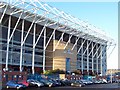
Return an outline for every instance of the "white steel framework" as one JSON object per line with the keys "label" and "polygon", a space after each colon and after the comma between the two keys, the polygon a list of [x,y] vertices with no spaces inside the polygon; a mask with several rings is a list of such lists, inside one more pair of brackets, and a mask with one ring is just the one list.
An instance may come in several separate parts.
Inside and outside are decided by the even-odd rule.
{"label": "white steel framework", "polygon": [[[34,75],[35,71],[34,69],[35,65],[35,49],[43,33],[44,38],[43,42],[43,71],[45,71],[45,56],[46,56],[45,52],[49,44],[52,39],[55,40],[55,33],[57,29],[58,31],[62,32],[62,33],[56,45],[53,46],[56,47],[52,50],[55,51],[61,40],[63,40],[64,36],[65,33],[69,34],[69,38],[66,43],[64,48],[65,50],[69,43],[71,43],[71,39],[74,35],[76,38],[75,44],[74,42],[72,47],[71,50],[74,50],[75,47],[79,45],[78,49],[77,50],[77,54],[81,53],[81,68],[82,74],[84,69],[84,64],[84,54],[85,56],[87,51],[87,72],[89,72],[89,63],[90,65],[89,58],[90,54],[92,57],[92,72],[94,72],[94,59],[95,57],[97,62],[96,67],[97,74],[98,72],[98,59],[101,58],[101,74],[102,72],[102,66],[103,62],[102,62],[104,55],[102,56],[103,53],[107,53],[102,51],[104,47],[112,45],[116,45],[115,44],[114,40],[107,36],[104,32],[92,25],[80,20],[80,19],[74,17],[49,5],[39,1],[40,0],[36,0],[35,2],[31,0],[29,2],[25,2],[24,0],[19,1],[19,0],[14,1],[14,3],[12,2],[2,0],[4,1],[2,2],[1,0],[0,5],[0,13],[2,13],[2,15],[0,18],[0,24],[2,24],[2,21],[5,15],[5,14],[9,15],[8,26],[7,41],[6,60],[6,70],[8,70],[8,65],[9,47],[10,45],[9,44],[16,30],[20,23],[22,23],[21,41],[20,54],[20,70],[22,73],[23,55],[23,46],[31,31],[32,29],[33,31],[33,36],[32,59],[32,72]],[[11,29],[11,16],[17,17],[18,19],[12,31],[12,33],[10,33]],[[51,35],[47,42],[46,41],[46,27],[52,28],[53,30]],[[23,20],[27,20],[32,23],[31,24],[29,27],[27,32],[25,36],[24,37],[25,21]],[[44,26],[43,27],[39,34],[37,38],[36,37],[36,32],[37,24],[40,25]],[[84,50],[83,46],[87,41],[86,49]],[[80,46],[78,43],[78,42],[82,37],[81,44]],[[91,50],[88,49],[91,48]]]}

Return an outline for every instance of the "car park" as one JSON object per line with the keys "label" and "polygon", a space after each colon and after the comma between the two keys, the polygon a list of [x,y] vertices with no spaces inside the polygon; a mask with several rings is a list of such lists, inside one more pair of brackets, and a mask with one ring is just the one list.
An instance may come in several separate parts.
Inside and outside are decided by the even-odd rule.
{"label": "car park", "polygon": [[24,80],[16,82],[19,84],[24,85],[26,86],[24,87],[32,86],[37,87],[35,86],[40,87],[51,87],[66,86],[77,86],[81,87],[93,84],[100,84],[109,83],[104,79],[100,79],[102,78],[98,79],[94,78],[95,79],[88,79],[90,80],[83,78],[85,79],[79,79],[81,78],[77,79],[79,78],[75,79],[71,79],[70,77],[70,80],[66,78],[65,79],[61,79],[52,77],[42,76],[38,75],[34,75],[30,77],[29,77],[27,81]]}

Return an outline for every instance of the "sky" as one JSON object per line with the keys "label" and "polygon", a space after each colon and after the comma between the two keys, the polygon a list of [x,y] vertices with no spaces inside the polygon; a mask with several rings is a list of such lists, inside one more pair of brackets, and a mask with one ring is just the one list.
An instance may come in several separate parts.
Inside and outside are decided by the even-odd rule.
{"label": "sky", "polygon": [[[103,30],[110,36],[115,40],[116,44],[117,44],[118,44],[118,3],[116,2],[47,2],[47,4],[51,4],[50,5],[57,8],[74,16],[84,21],[86,21],[91,24]],[[117,45],[116,46],[113,52],[111,53],[113,47],[112,45],[110,49],[109,49],[107,53],[109,57],[107,59],[107,68],[110,69],[117,69],[118,67],[118,45]]]}

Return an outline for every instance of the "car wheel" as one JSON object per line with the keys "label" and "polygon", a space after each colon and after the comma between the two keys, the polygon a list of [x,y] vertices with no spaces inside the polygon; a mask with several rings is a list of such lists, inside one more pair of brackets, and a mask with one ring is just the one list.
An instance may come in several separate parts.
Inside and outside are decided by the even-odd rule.
{"label": "car wheel", "polygon": [[49,87],[52,87],[52,85],[49,85]]}
{"label": "car wheel", "polygon": [[6,86],[7,90],[9,87],[10,86]]}
{"label": "car wheel", "polygon": [[21,89],[19,88],[21,87],[17,87],[17,90]]}
{"label": "car wheel", "polygon": [[40,86],[41,85],[37,85],[38,89]]}
{"label": "car wheel", "polygon": [[82,85],[79,85],[79,87],[82,87]]}

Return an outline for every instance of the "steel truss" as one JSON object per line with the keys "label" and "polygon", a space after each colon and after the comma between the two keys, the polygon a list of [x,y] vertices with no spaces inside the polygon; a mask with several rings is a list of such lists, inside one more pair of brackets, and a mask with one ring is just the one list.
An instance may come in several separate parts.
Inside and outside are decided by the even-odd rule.
{"label": "steel truss", "polygon": [[[102,46],[116,45],[114,41],[114,40],[107,36],[104,32],[92,25],[87,23],[64,12],[47,4],[44,3],[37,0],[35,2],[31,0],[29,2],[25,2],[24,0],[19,1],[19,0],[14,1],[14,3],[2,0],[5,2],[0,1],[0,7],[2,15],[0,18],[0,24],[2,24],[2,21],[6,13],[7,14],[9,15],[8,29],[7,42],[6,65],[6,70],[8,70],[8,60],[9,48],[9,44],[13,36],[16,29],[19,24],[21,19],[22,19],[22,26],[21,41],[20,60],[20,70],[22,73],[22,66],[23,60],[22,62],[23,52],[23,46],[29,34],[32,29],[32,27],[34,27],[33,32],[33,42],[32,61],[32,73],[34,74],[35,71],[34,70],[35,48],[43,33],[44,33],[44,43],[43,48],[44,46],[43,55],[43,69],[45,72],[45,51],[49,44],[52,39],[55,40],[55,34],[56,30],[60,31],[62,32],[61,36],[58,41],[56,45],[53,46],[55,47],[53,51],[55,51],[61,40],[63,40],[64,37],[63,37],[65,33],[69,34],[69,38],[65,45],[64,49],[66,49],[66,48],[71,41],[71,39],[74,35],[76,38],[76,40],[71,49],[72,51],[78,45],[78,41],[82,38],[82,42],[77,52],[77,54],[79,54],[81,49],[82,57],[82,64],[81,62],[82,69],[82,73],[84,69],[83,66],[83,57],[87,51],[87,70],[89,73],[89,57],[92,53],[92,72],[94,72],[94,63],[93,61],[95,56],[97,56],[97,66],[98,64],[98,60],[101,56],[101,64],[102,62],[102,58],[105,56],[102,56],[103,51],[102,51],[104,48]],[[19,18],[18,19],[15,25],[11,34],[10,35],[11,23],[11,16],[15,16]],[[27,20],[31,22],[31,24],[25,36],[23,36],[24,28],[25,27],[24,20]],[[46,42],[46,27],[49,27],[53,29],[53,31],[47,43]],[[36,38],[36,24],[41,25],[43,25],[43,27],[37,39]],[[85,50],[83,52],[83,46],[86,41],[87,41],[87,45]],[[92,43],[91,51],[89,51],[89,48]],[[94,54],[93,51],[96,47],[96,51]],[[98,51],[99,50],[102,52],[98,53]],[[98,65],[97,67],[97,73],[98,71]],[[96,45],[100,44],[99,47]],[[102,71],[102,67],[101,65],[101,69]],[[94,45],[92,44],[95,43]]]}

